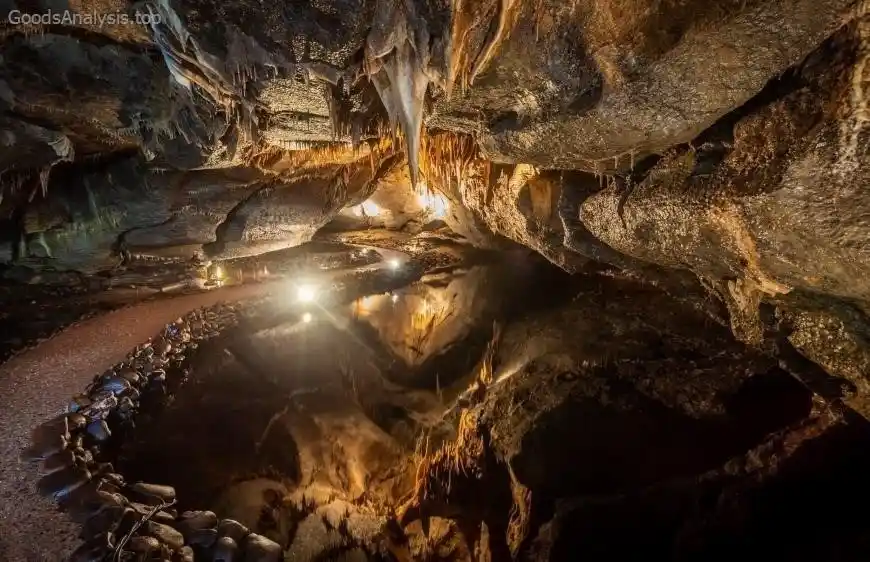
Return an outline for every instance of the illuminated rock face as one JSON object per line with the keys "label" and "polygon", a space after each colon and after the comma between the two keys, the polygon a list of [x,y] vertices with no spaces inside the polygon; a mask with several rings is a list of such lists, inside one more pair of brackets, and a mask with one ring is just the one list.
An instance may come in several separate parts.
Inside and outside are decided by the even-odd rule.
{"label": "illuminated rock face", "polygon": [[[132,236],[147,251],[202,245],[229,236],[227,243],[208,248],[217,255],[234,256],[299,244],[334,217],[337,208],[358,206],[373,193],[381,211],[372,224],[396,228],[427,219],[444,219],[476,244],[492,245],[491,218],[482,217],[459,187],[432,178],[426,135],[437,130],[473,136],[486,159],[502,164],[627,176],[636,184],[649,164],[645,159],[691,141],[698,147],[720,118],[731,122],[764,104],[755,100],[768,83],[799,64],[843,24],[864,14],[848,0],[704,3],[699,1],[663,5],[646,0],[619,3],[531,1],[340,0],[287,6],[244,2],[231,9],[183,0],[170,0],[117,7],[149,15],[148,25],[95,27],[85,22],[7,35],[0,73],[0,102],[9,110],[2,123],[4,152],[0,164],[4,197],[0,213],[40,206],[33,195],[63,190],[72,177],[88,177],[99,199],[110,170],[102,159],[120,159],[138,151],[148,162],[135,173],[157,188],[156,202],[109,202],[106,220],[123,223],[119,231],[93,227],[93,213],[58,210],[26,227],[27,232],[47,239],[72,267],[102,267],[101,254],[126,229],[152,229]],[[397,183],[445,195],[453,209],[429,200],[430,214],[419,218],[419,202],[389,194],[396,180],[378,182],[329,166],[346,162],[347,147],[397,132],[393,154],[409,174]],[[844,173],[861,174],[863,154],[863,64],[854,57],[830,72],[856,70],[843,100],[854,118],[844,117],[837,143],[843,147]],[[276,190],[216,172],[199,191],[186,187],[201,180],[175,177],[179,170],[226,169],[231,165],[243,175],[319,168],[324,182],[275,177]],[[547,229],[519,240],[568,268],[575,267],[584,241],[538,240]],[[371,175],[386,180],[399,163],[374,158]],[[447,164],[459,179],[467,165],[463,156],[454,153]],[[293,151],[292,164],[275,167],[282,151]],[[508,192],[521,192],[524,174],[518,175]],[[71,236],[69,225],[100,234]],[[327,193],[328,205],[309,193],[309,189]],[[171,170],[170,178],[151,176],[156,170]],[[841,42],[833,47],[846,53],[851,47]],[[132,222],[117,215],[147,217]],[[36,254],[46,253],[35,237]],[[147,182],[125,177],[124,184]],[[497,227],[496,234],[518,237]]]}

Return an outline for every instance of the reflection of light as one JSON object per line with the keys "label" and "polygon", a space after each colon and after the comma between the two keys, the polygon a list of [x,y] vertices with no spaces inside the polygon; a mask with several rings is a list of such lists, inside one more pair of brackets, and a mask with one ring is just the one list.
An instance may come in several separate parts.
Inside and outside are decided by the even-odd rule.
{"label": "reflection of light", "polygon": [[316,297],[316,290],[314,286],[310,285],[303,285],[297,288],[297,297],[299,301],[304,302],[313,302]]}
{"label": "reflection of light", "polygon": [[302,317],[302,321],[305,323],[310,323],[312,320],[312,314],[308,312],[305,312]]}
{"label": "reflection of light", "polygon": [[362,297],[355,302],[355,306],[357,314],[362,314],[364,315],[370,312],[370,297]]}
{"label": "reflection of light", "polygon": [[391,259],[388,263],[389,267],[394,270],[395,270],[399,268],[401,264],[399,260],[397,259]]}
{"label": "reflection of light", "polygon": [[377,216],[380,212],[380,207],[375,203],[369,200],[362,203],[361,206],[363,213],[367,216]]}
{"label": "reflection of light", "polygon": [[394,294],[391,297],[391,301],[394,303],[398,301],[399,299],[398,295]]}
{"label": "reflection of light", "polygon": [[225,275],[221,266],[216,266],[214,272],[214,278],[216,279],[220,279]]}
{"label": "reflection of light", "polygon": [[365,317],[380,309],[383,303],[382,296],[380,295],[368,295],[355,300],[353,304],[353,310],[355,314],[360,317]]}
{"label": "reflection of light", "polygon": [[264,275],[269,275],[269,271],[267,267],[264,267],[263,272]]}
{"label": "reflection of light", "polygon": [[371,200],[368,200],[351,208],[352,215],[359,217],[371,217],[379,215],[382,212],[379,206]]}

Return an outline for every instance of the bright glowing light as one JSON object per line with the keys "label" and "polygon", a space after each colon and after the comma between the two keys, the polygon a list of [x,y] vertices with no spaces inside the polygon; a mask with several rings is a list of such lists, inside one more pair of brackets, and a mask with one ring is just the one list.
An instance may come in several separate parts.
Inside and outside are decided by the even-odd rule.
{"label": "bright glowing light", "polygon": [[368,296],[357,299],[355,302],[355,312],[359,315],[367,315],[371,311],[372,299]]}
{"label": "bright glowing light", "polygon": [[391,297],[391,301],[394,303],[398,301],[399,299],[398,295],[394,294]]}
{"label": "bright glowing light", "polygon": [[218,266],[216,266],[214,272],[214,278],[217,279],[221,279],[224,275],[224,273],[222,267]]}
{"label": "bright glowing light", "polygon": [[301,302],[313,302],[316,298],[317,291],[315,287],[311,285],[303,285],[298,287],[297,292],[297,299]]}
{"label": "bright glowing light", "polygon": [[380,214],[380,207],[375,203],[369,200],[367,200],[361,204],[362,212],[367,216],[375,216]]}
{"label": "bright glowing light", "polygon": [[379,215],[381,212],[380,206],[369,199],[361,204],[355,206],[350,209],[353,215],[359,217],[371,217]]}
{"label": "bright glowing light", "polygon": [[312,320],[312,314],[308,312],[305,312],[302,317],[302,321],[305,323],[310,323]]}
{"label": "bright glowing light", "polygon": [[397,259],[391,259],[388,263],[389,267],[394,270],[398,270],[401,265],[401,262]]}
{"label": "bright glowing light", "polygon": [[442,194],[434,192],[425,187],[417,196],[418,202],[428,214],[436,218],[444,218],[449,212],[450,204],[446,197]]}

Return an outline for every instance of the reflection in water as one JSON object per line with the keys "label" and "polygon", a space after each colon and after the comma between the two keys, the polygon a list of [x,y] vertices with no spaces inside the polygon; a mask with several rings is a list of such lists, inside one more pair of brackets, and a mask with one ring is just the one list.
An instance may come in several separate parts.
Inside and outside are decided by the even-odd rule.
{"label": "reflection in water", "polygon": [[380,207],[372,201],[368,200],[361,204],[351,208],[351,212],[358,217],[375,217],[381,213]]}
{"label": "reflection in water", "polygon": [[353,319],[364,323],[375,331],[380,341],[397,357],[410,367],[417,366],[467,336],[474,327],[480,324],[484,313],[491,303],[480,294],[487,282],[492,269],[483,267],[477,267],[450,277],[431,277],[393,294],[369,295],[356,300],[351,307]]}
{"label": "reflection in water", "polygon": [[[513,303],[526,308],[531,299],[517,297],[516,290],[531,287],[515,267],[491,265],[421,279],[398,292],[366,296],[350,304],[297,306],[274,314],[270,301],[239,328],[210,343],[193,366],[195,373],[160,418],[136,430],[143,436],[127,454],[123,469],[137,478],[155,477],[181,488],[190,507],[203,506],[252,520],[243,523],[255,530],[258,512],[237,496],[239,479],[279,471],[300,494],[322,493],[329,497],[359,498],[363,493],[389,498],[397,490],[409,490],[404,473],[395,470],[404,456],[403,448],[412,452],[421,429],[438,423],[455,398],[467,388],[490,339],[494,319],[501,322]],[[288,299],[299,305],[295,290]]]}

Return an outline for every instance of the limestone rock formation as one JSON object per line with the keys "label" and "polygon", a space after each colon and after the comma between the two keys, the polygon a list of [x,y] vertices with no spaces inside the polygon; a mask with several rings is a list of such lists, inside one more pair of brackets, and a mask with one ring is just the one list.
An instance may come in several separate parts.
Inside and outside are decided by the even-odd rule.
{"label": "limestone rock formation", "polygon": [[[832,550],[800,551],[764,519],[788,521],[798,535],[813,529],[786,500],[764,515],[766,493],[786,497],[850,473],[848,465],[824,466],[814,458],[833,451],[866,468],[866,454],[843,452],[863,445],[870,387],[870,4],[865,0],[323,0],[263,1],[162,0],[60,3],[80,19],[26,24],[17,16],[58,10],[56,1],[5,2],[0,33],[0,252],[7,278],[55,279],[97,274],[120,283],[138,258],[225,260],[296,247],[322,235],[379,229],[410,235],[446,227],[468,246],[539,255],[568,273],[593,272],[611,285],[587,290],[588,298],[492,329],[489,303],[453,303],[467,315],[447,322],[409,357],[404,324],[388,327],[374,311],[351,327],[430,392],[456,400],[457,409],[433,415],[434,399],[386,387],[371,395],[417,416],[395,432],[409,442],[426,423],[440,426],[437,449],[414,453],[421,469],[393,523],[420,530],[404,542],[384,539],[395,559],[419,554],[503,559],[572,560],[573,552],[613,559],[640,553],[682,560],[739,557],[755,541],[761,554],[792,560],[825,559]],[[407,455],[397,437],[360,412],[342,418],[358,431],[355,450],[326,451],[316,447],[338,425],[315,395],[297,400],[314,420],[292,425],[303,478],[361,495],[373,473]],[[341,534],[324,521],[325,500],[299,524],[317,547]],[[457,332],[475,350],[453,374],[438,370]],[[843,553],[857,553],[866,540],[840,515]],[[63,472],[48,483],[64,495],[94,475]],[[806,499],[814,513],[838,512],[836,502],[820,493]],[[272,557],[275,549],[263,532],[246,548]],[[762,403],[772,395],[789,397],[770,418]],[[122,14],[128,22],[95,23],[82,16]],[[22,275],[21,267],[58,271],[44,277]],[[329,462],[341,468],[315,477],[312,467]],[[99,424],[85,431],[94,439],[110,437]],[[468,499],[482,489],[492,501],[485,506]],[[228,556],[242,543],[221,535]],[[358,559],[357,544],[333,555]]]}

